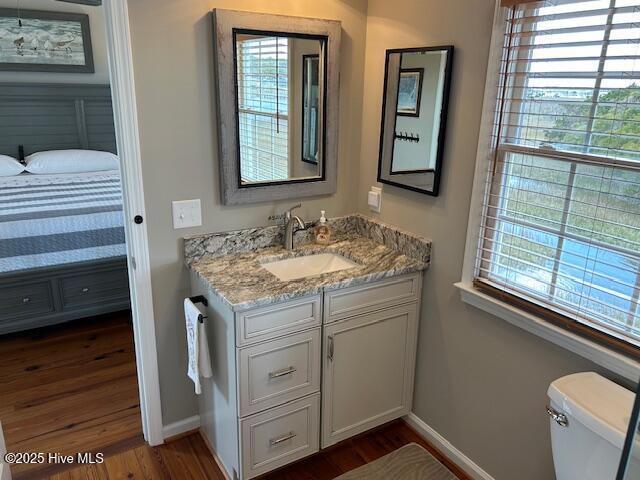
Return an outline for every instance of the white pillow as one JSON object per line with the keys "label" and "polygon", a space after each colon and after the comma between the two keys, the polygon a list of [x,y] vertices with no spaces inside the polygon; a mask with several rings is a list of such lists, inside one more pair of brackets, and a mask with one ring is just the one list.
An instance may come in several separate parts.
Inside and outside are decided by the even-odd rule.
{"label": "white pillow", "polygon": [[18,175],[25,170],[25,166],[12,157],[0,154],[0,177],[9,176],[13,176]]}
{"label": "white pillow", "polygon": [[88,150],[73,149],[69,150],[56,150],[36,152],[26,157],[26,170],[31,173],[36,174],[49,174],[74,173],[114,170],[118,170],[118,157],[110,152]]}

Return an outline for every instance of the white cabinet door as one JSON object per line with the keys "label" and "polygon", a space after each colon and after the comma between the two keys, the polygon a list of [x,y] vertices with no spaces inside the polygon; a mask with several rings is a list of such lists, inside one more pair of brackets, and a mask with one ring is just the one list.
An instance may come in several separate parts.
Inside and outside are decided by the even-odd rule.
{"label": "white cabinet door", "polygon": [[408,413],[411,409],[417,335],[417,302],[355,317],[324,326],[323,359],[322,422],[322,444],[323,448]]}

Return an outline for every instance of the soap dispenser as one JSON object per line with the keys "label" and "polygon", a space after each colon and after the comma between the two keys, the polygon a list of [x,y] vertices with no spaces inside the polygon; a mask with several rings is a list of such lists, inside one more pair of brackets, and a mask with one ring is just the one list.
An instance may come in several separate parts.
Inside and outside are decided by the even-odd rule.
{"label": "soap dispenser", "polygon": [[319,221],[314,230],[315,243],[321,245],[328,245],[330,242],[331,233],[331,229],[328,225],[324,210],[322,210],[321,215]]}

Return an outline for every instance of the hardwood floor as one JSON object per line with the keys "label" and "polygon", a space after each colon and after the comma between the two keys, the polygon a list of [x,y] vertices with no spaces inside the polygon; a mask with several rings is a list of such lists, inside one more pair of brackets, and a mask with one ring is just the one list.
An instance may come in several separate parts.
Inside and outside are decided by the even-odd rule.
{"label": "hardwood floor", "polygon": [[199,433],[195,433],[157,447],[151,447],[143,445],[112,456],[108,456],[102,464],[82,466],[51,476],[49,480],[175,480],[225,480],[224,476],[219,469]]}
{"label": "hardwood floor", "polygon": [[[141,480],[221,480],[225,478],[215,463],[199,433],[194,433],[158,447],[141,446],[107,458],[103,464],[84,466],[52,476],[49,480],[118,480],[122,479]],[[454,473],[460,480],[471,480],[464,473],[445,459],[403,421],[399,420],[385,425],[377,429],[348,440],[312,456],[263,476],[258,480],[328,480],[348,471],[370,462],[409,443],[414,442],[423,446]]]}
{"label": "hardwood floor", "polygon": [[[0,420],[3,426],[8,452],[57,452],[63,454],[74,454],[78,452],[117,452],[143,443],[132,329],[129,312],[121,312],[42,329],[0,337]],[[64,467],[33,465],[13,465],[11,469],[15,479],[37,478]]]}
{"label": "hardwood floor", "polygon": [[421,445],[461,480],[472,480],[465,473],[447,459],[428,443],[416,432],[402,420],[397,420],[384,425],[378,428],[344,441],[321,452],[293,464],[259,477],[260,480],[329,480],[360,466],[373,461],[405,445],[413,442]]}

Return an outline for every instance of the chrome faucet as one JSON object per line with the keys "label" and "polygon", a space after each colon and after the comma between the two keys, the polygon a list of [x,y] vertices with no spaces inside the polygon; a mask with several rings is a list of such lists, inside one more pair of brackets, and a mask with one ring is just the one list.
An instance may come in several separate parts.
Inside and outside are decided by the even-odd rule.
{"label": "chrome faucet", "polygon": [[284,241],[284,248],[287,250],[293,250],[294,243],[293,238],[294,233],[298,230],[302,230],[306,229],[306,225],[301,218],[295,215],[291,215],[293,210],[301,207],[301,204],[298,204],[286,211],[284,215],[285,228]]}

